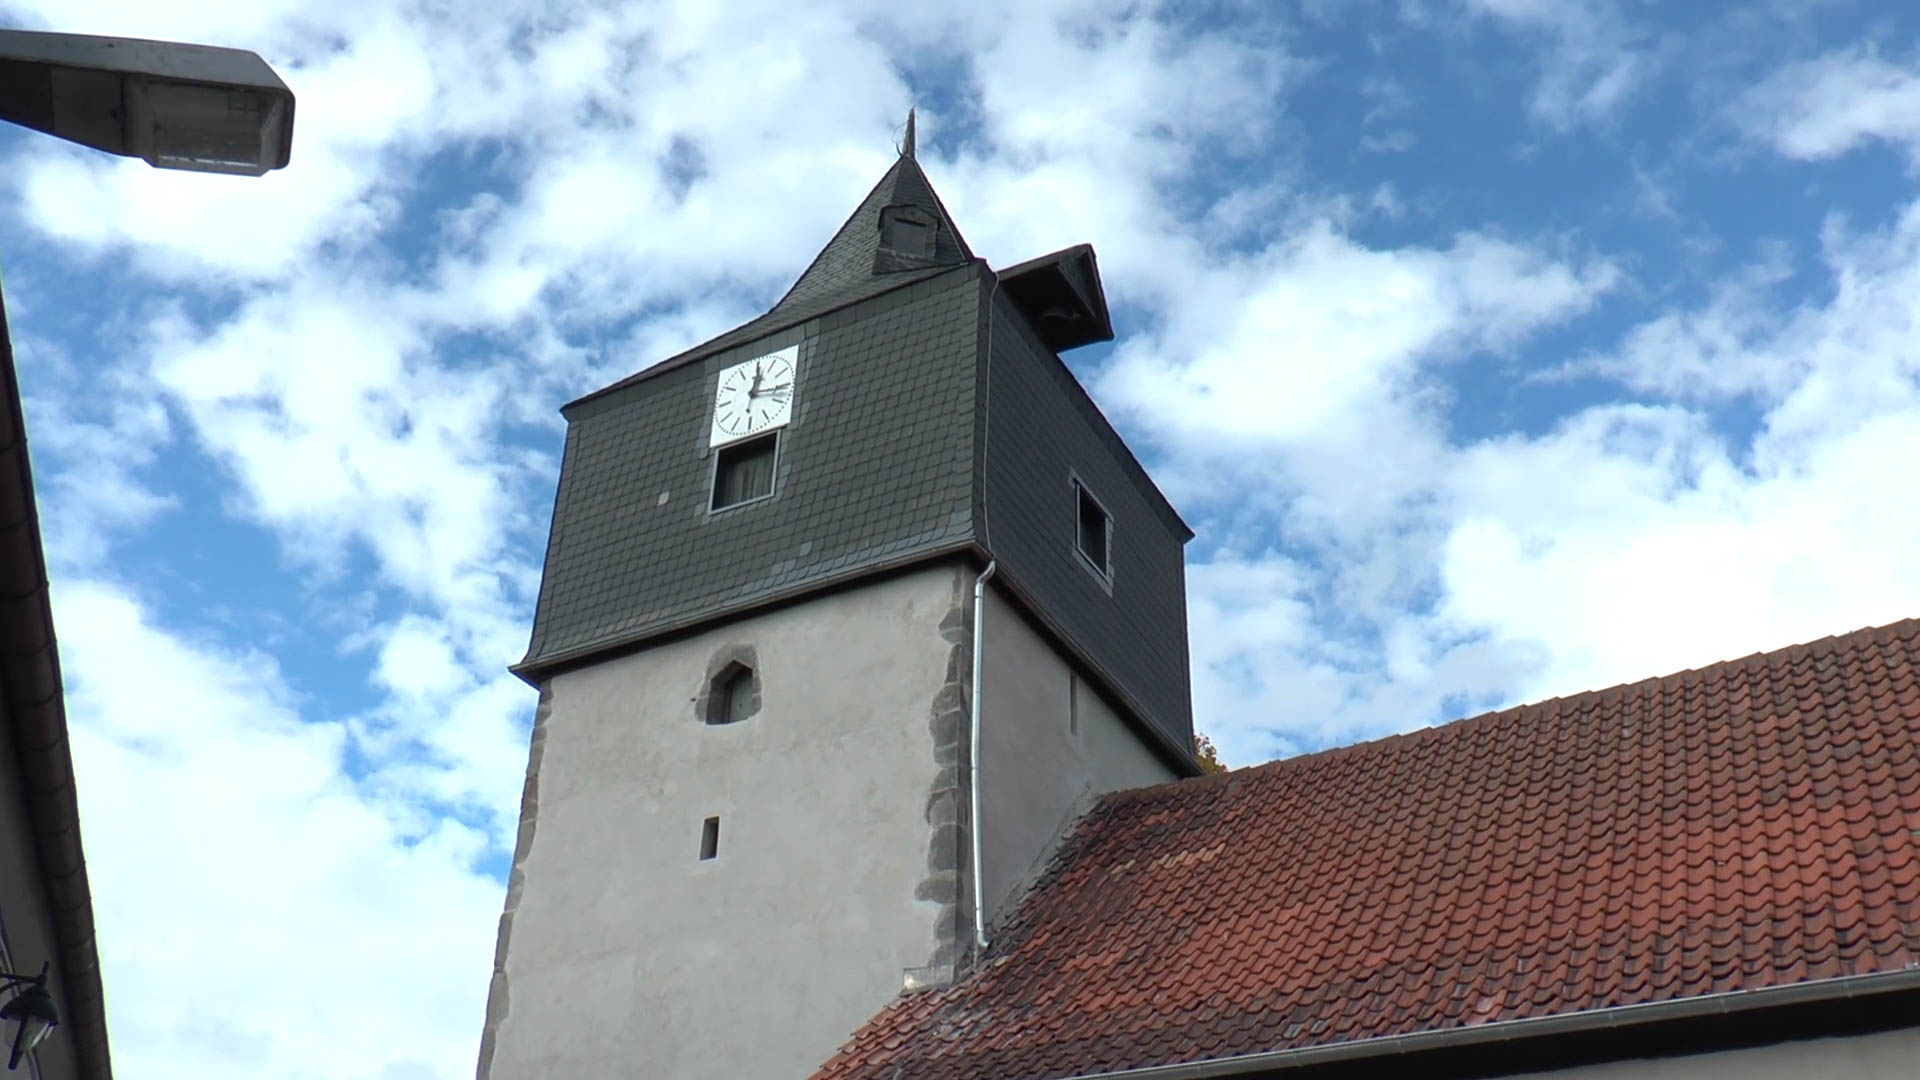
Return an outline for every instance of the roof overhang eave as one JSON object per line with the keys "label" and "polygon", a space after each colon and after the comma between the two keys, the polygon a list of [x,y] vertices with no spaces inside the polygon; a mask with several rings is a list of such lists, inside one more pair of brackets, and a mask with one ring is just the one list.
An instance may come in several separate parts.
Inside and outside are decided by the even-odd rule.
{"label": "roof overhang eave", "polygon": [[0,415],[0,674],[0,696],[9,712],[22,789],[51,916],[56,954],[51,959],[62,1004],[62,1029],[72,1041],[77,1075],[82,1080],[111,1080],[110,1051],[89,881],[84,855],[59,664],[23,411],[4,303],[0,300]]}
{"label": "roof overhang eave", "polygon": [[1078,1075],[1068,1080],[1209,1080],[1213,1078],[1262,1076],[1292,1069],[1374,1059],[1390,1059],[1423,1052],[1492,1045],[1506,1042],[1622,1030],[1698,1017],[1722,1016],[1770,1008],[1838,1002],[1920,989],[1920,968],[1902,969],[1538,1017],[1529,1017],[1492,1023],[1196,1061]]}

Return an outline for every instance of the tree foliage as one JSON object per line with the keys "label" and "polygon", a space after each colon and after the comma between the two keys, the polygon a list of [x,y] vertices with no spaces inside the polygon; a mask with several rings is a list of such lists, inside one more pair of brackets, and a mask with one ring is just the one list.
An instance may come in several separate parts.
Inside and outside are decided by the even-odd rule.
{"label": "tree foliage", "polygon": [[1203,773],[1208,775],[1228,771],[1228,767],[1219,760],[1215,746],[1206,735],[1196,733],[1194,740],[1194,748],[1195,756]]}

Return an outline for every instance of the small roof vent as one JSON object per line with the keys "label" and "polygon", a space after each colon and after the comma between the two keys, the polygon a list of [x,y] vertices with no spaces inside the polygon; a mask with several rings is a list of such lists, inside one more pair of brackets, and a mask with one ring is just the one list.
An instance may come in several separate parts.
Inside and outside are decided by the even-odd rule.
{"label": "small roof vent", "polygon": [[934,255],[938,222],[934,215],[923,209],[912,205],[894,205],[885,207],[881,210],[879,246],[882,252],[910,258],[930,258]]}

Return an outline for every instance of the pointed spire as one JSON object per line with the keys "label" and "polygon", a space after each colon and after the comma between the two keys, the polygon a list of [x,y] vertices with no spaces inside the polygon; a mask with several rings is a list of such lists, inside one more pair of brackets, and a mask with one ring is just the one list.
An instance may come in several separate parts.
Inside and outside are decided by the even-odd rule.
{"label": "pointed spire", "polygon": [[[849,300],[891,287],[900,280],[896,275],[961,265],[974,257],[914,157],[916,146],[916,114],[910,110],[899,157],[770,313]],[[896,241],[916,239],[922,247],[888,246],[882,242],[890,236]]]}

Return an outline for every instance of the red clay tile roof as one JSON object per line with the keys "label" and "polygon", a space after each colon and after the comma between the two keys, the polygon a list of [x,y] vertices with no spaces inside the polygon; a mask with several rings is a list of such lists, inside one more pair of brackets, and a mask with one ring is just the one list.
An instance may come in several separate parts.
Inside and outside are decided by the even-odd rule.
{"label": "red clay tile roof", "polygon": [[1912,620],[1636,684],[1534,704],[1361,745],[1104,797],[1077,825],[979,969],[950,987],[901,997],[873,1020],[815,1076],[821,1080],[1037,1080],[1591,1010],[1909,967],[1920,959],[1920,624]]}

